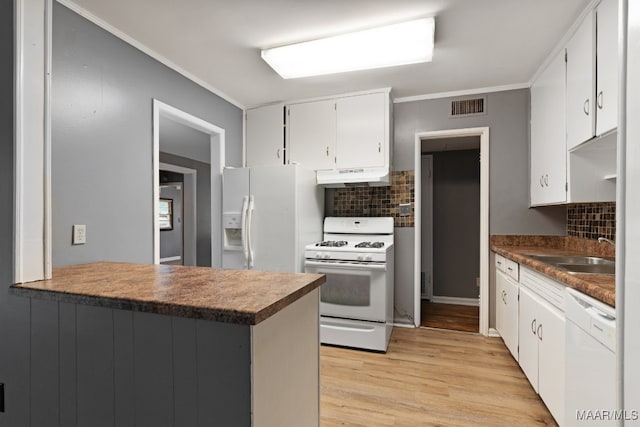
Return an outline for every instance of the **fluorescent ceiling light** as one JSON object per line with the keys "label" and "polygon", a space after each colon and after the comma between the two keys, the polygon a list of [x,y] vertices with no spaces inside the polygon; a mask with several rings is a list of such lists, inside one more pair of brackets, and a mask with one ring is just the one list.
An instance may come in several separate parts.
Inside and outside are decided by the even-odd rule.
{"label": "fluorescent ceiling light", "polygon": [[350,71],[432,61],[435,23],[432,17],[417,20],[391,25],[305,42],[262,50],[262,58],[284,79],[321,75]]}

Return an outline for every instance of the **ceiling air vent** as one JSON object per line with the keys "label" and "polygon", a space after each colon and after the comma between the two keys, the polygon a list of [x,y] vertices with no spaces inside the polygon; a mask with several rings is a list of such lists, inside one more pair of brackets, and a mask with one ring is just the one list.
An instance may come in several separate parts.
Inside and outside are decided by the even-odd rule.
{"label": "ceiling air vent", "polygon": [[463,117],[475,115],[481,115],[486,114],[486,97],[482,97],[480,98],[458,100],[451,101],[450,117]]}

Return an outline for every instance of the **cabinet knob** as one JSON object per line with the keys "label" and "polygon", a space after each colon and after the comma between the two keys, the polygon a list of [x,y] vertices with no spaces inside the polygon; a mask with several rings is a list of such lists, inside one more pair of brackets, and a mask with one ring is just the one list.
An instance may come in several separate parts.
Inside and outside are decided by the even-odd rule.
{"label": "cabinet knob", "polygon": [[544,179],[545,186],[548,187],[548,174],[545,174]]}
{"label": "cabinet knob", "polygon": [[531,329],[533,334],[536,335],[536,319],[534,318],[531,323]]}
{"label": "cabinet knob", "polygon": [[597,105],[599,109],[602,109],[603,107],[603,91],[601,91],[598,93],[597,100]]}
{"label": "cabinet knob", "polygon": [[277,152],[276,154],[278,159],[282,158],[281,157],[280,154],[280,150],[278,147]]}
{"label": "cabinet knob", "polygon": [[378,151],[380,154],[381,150],[381,144],[379,141],[378,146]]}
{"label": "cabinet knob", "polygon": [[541,187],[544,187],[544,178],[542,175],[540,178],[540,183]]}
{"label": "cabinet knob", "polygon": [[589,99],[586,99],[583,105],[583,110],[586,116],[587,115],[588,117],[589,113]]}
{"label": "cabinet knob", "polygon": [[326,147],[326,155],[329,156],[329,147]]}

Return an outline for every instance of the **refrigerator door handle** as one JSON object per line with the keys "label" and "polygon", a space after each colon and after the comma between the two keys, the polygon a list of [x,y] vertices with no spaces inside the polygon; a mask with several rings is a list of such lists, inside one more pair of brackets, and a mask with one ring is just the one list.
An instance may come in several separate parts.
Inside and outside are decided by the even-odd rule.
{"label": "refrigerator door handle", "polygon": [[249,247],[248,236],[249,228],[247,222],[248,211],[249,205],[249,197],[244,195],[243,200],[241,222],[242,225],[241,234],[242,245],[244,257],[244,262],[248,267],[249,259]]}
{"label": "refrigerator door handle", "polygon": [[247,224],[247,228],[248,252],[249,256],[248,261],[250,270],[254,265],[254,254],[252,242],[251,238],[252,232],[252,228],[253,214],[255,207],[254,196],[250,194],[248,205]]}

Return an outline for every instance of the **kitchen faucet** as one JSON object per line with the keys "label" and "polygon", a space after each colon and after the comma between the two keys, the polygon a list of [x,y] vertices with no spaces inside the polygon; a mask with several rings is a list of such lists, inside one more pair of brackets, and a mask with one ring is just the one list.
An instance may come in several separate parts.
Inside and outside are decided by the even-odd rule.
{"label": "kitchen faucet", "polygon": [[607,242],[608,243],[615,247],[615,242],[613,240],[603,237],[599,237],[598,240],[599,243]]}

